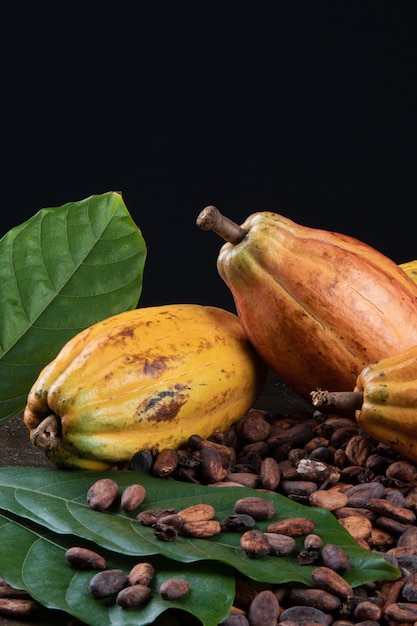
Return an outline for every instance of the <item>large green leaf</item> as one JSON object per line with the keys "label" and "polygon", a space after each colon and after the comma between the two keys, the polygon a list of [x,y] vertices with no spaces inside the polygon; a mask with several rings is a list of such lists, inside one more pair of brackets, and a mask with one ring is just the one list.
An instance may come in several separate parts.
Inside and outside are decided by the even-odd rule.
{"label": "large green leaf", "polygon": [[[151,584],[152,593],[151,600],[142,608],[123,609],[114,602],[114,598],[98,600],[89,593],[89,582],[95,572],[79,570],[70,567],[65,558],[65,550],[74,545],[74,538],[55,534],[31,525],[25,527],[4,515],[0,515],[0,534],[3,543],[0,548],[2,575],[16,588],[25,589],[44,606],[63,611],[77,617],[90,626],[141,626],[152,623],[158,615],[169,609],[182,609],[196,616],[207,626],[215,626],[228,616],[235,592],[234,578],[231,571],[226,567],[219,569],[215,563],[200,562],[189,564],[185,570],[183,564],[158,556],[146,558],[154,566],[155,576]],[[163,600],[158,591],[163,581],[175,577],[186,578],[190,586],[190,593],[176,601]],[[109,568],[119,568],[127,572],[142,559],[123,556],[100,549],[100,553],[105,557]],[[96,548],[93,544],[76,544]]]}
{"label": "large green leaf", "polygon": [[[210,539],[189,539],[182,537],[173,542],[164,542],[155,537],[153,529],[141,525],[135,518],[139,511],[129,514],[122,511],[110,513],[93,511],[86,503],[87,490],[96,479],[108,476],[116,480],[121,490],[133,482],[140,482],[145,486],[147,495],[141,509],[173,507],[177,509],[199,502],[209,503],[215,508],[217,519],[222,519],[233,512],[234,502],[245,495],[258,495],[262,492],[239,487],[217,488],[154,478],[148,475],[129,471],[107,472],[74,472],[60,471],[53,468],[20,468],[0,468],[0,509],[40,525],[55,533],[75,536],[94,542],[103,548],[121,555],[143,557],[159,554],[179,562],[217,561],[232,567],[254,580],[276,584],[292,581],[312,586],[311,574],[313,566],[299,565],[295,555],[287,558],[268,556],[257,560],[249,559],[241,549],[239,533],[222,533]],[[371,581],[398,578],[399,571],[378,554],[361,548],[331,513],[323,509],[304,506],[276,493],[262,493],[261,495],[274,503],[276,516],[267,522],[256,524],[262,530],[273,521],[296,516],[308,517],[316,522],[316,531],[326,542],[342,546],[350,556],[352,567],[346,574],[346,579],[354,586]],[[0,533],[0,545],[4,544]],[[0,551],[0,576],[1,572],[1,555]]]}
{"label": "large green leaf", "polygon": [[0,422],[11,418],[24,408],[27,395],[42,368],[53,359],[64,344],[81,330],[107,317],[136,307],[141,293],[143,271],[146,255],[146,247],[141,232],[132,219],[119,193],[109,193],[93,196],[79,202],[71,202],[60,207],[43,209],[26,222],[10,230],[0,241]]}

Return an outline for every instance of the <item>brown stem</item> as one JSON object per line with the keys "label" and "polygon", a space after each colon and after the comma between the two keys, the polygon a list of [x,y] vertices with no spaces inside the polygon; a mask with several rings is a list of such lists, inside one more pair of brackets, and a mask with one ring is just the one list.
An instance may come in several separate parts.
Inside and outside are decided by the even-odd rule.
{"label": "brown stem", "polygon": [[358,410],[361,408],[363,401],[363,393],[359,391],[345,392],[331,392],[319,389],[310,393],[312,404],[318,408],[323,407],[329,408],[337,410],[352,411]]}
{"label": "brown stem", "polygon": [[59,417],[55,414],[52,414],[42,420],[35,430],[31,434],[31,440],[33,445],[38,448],[45,451],[47,450],[54,449],[60,441],[61,430]]}
{"label": "brown stem", "polygon": [[198,227],[206,231],[211,230],[227,241],[235,245],[241,242],[246,235],[248,231],[237,224],[228,218],[222,215],[218,209],[212,205],[211,205],[204,208],[198,216],[196,222]]}

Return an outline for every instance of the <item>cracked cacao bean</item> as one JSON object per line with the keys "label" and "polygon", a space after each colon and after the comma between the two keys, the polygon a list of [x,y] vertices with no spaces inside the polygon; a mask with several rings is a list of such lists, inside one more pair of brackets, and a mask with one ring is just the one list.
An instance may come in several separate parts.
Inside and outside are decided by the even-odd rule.
{"label": "cracked cacao bean", "polygon": [[173,474],[177,467],[178,463],[178,458],[176,450],[168,448],[163,448],[157,455],[155,459],[153,464],[152,471],[153,475],[161,478],[165,478]]}
{"label": "cracked cacao bean", "polygon": [[146,510],[139,513],[136,518],[142,525],[147,526],[151,526],[155,525],[160,518],[167,515],[174,514],[176,510],[173,508],[169,508],[165,509],[158,509]]}

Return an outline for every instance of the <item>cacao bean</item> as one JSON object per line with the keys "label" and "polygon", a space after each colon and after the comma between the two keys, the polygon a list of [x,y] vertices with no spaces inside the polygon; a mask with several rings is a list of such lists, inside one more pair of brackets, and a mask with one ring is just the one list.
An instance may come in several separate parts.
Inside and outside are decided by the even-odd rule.
{"label": "cacao bean", "polygon": [[264,415],[261,413],[253,410],[248,416],[246,420],[244,420],[240,429],[238,429],[238,434],[242,441],[251,443],[266,440],[269,436],[271,432],[271,426],[265,419]]}
{"label": "cacao bean", "polygon": [[212,505],[204,503],[201,503],[184,508],[177,513],[182,519],[184,523],[204,521],[213,519],[216,513],[214,508]]}
{"label": "cacao bean", "polygon": [[124,489],[121,496],[121,508],[128,512],[132,511],[140,505],[144,500],[146,496],[146,491],[145,487],[139,484],[131,484]]}
{"label": "cacao bean", "polygon": [[372,529],[372,524],[369,519],[362,515],[351,515],[351,516],[339,518],[339,521],[351,535],[355,540],[363,539],[367,539],[371,535]]}
{"label": "cacao bean", "polygon": [[414,550],[414,554],[417,553],[417,526],[411,526],[402,533],[398,539],[397,544],[398,547],[406,547],[409,551]]}
{"label": "cacao bean", "polygon": [[295,499],[299,498],[307,501],[313,492],[317,491],[317,485],[314,481],[300,480],[289,480],[285,479],[280,481],[280,489],[284,495],[286,495]]}
{"label": "cacao bean", "polygon": [[382,612],[381,608],[374,603],[369,601],[364,600],[356,605],[353,614],[356,619],[361,621],[368,620],[372,620],[378,623],[382,616]]}
{"label": "cacao bean", "polygon": [[139,513],[136,518],[142,525],[147,526],[153,526],[161,517],[175,513],[175,508],[168,508],[166,509],[160,509],[146,510]]}
{"label": "cacao bean", "polygon": [[184,521],[182,517],[177,513],[173,513],[168,515],[164,515],[158,519],[155,525],[157,529],[160,525],[170,526],[178,530],[182,528]]}
{"label": "cacao bean", "polygon": [[403,460],[399,460],[394,462],[390,464],[386,471],[386,476],[396,483],[396,484],[408,486],[411,485],[417,486],[417,467],[409,462]]}
{"label": "cacao bean", "polygon": [[259,530],[255,529],[244,532],[240,539],[240,545],[248,557],[252,559],[256,559],[269,554],[270,550],[270,545],[267,538],[264,533]]}
{"label": "cacao bean", "polygon": [[322,549],[323,545],[323,541],[321,537],[320,536],[313,533],[307,534],[304,540],[304,548],[307,550],[311,550],[318,551]]}
{"label": "cacao bean", "polygon": [[255,489],[260,486],[260,476],[256,474],[249,472],[229,472],[227,476],[227,480],[234,483],[238,484],[244,487]]}
{"label": "cacao bean", "polygon": [[248,619],[250,626],[276,626],[280,610],[279,602],[275,594],[269,590],[263,590],[258,593],[253,600],[250,605],[248,613]]}
{"label": "cacao bean", "polygon": [[83,547],[74,546],[68,549],[65,554],[66,560],[75,567],[82,569],[92,569],[103,570],[107,568],[107,564],[106,559],[94,551]]}
{"label": "cacao bean", "polygon": [[16,598],[0,598],[0,616],[16,620],[31,620],[38,617],[40,613],[40,606],[34,599]]}
{"label": "cacao bean", "polygon": [[237,514],[233,515],[230,515],[220,522],[222,531],[227,532],[239,532],[249,530],[255,526],[255,521],[253,517],[249,515],[245,514]]}
{"label": "cacao bean", "polygon": [[296,542],[294,538],[287,535],[269,532],[265,532],[264,535],[268,541],[269,547],[269,553],[274,556],[287,556],[293,553],[296,549]]}
{"label": "cacao bean", "polygon": [[318,609],[326,613],[333,612],[340,608],[342,603],[341,599],[337,596],[322,589],[308,588],[296,588],[289,591],[289,601],[294,605],[310,606]]}
{"label": "cacao bean", "polygon": [[113,505],[114,505],[118,496],[118,486],[116,482],[109,478],[103,478],[96,481],[87,491],[87,503],[93,510],[102,511],[108,509]]}
{"label": "cacao bean", "polygon": [[222,481],[227,475],[227,469],[223,466],[221,458],[215,447],[211,446],[202,447],[200,454],[201,462],[201,469],[202,475],[206,483],[209,484]]}
{"label": "cacao bean", "polygon": [[181,535],[192,538],[206,538],[211,537],[221,532],[221,526],[219,521],[212,519],[207,520],[186,522],[182,526],[180,531]]}
{"label": "cacao bean", "polygon": [[143,584],[134,584],[134,585],[126,587],[120,590],[116,597],[116,602],[120,607],[126,608],[142,606],[147,603],[151,596],[151,589],[147,586]]}
{"label": "cacao bean", "polygon": [[243,513],[249,515],[257,521],[261,521],[269,519],[275,514],[275,509],[272,502],[264,498],[253,496],[249,496],[237,500],[234,505],[234,509],[235,513],[239,514]]}
{"label": "cacao bean", "polygon": [[357,465],[365,466],[366,460],[370,453],[372,448],[368,440],[361,434],[358,434],[353,436],[348,440],[345,448],[346,456],[347,460],[352,464],[356,463]]}
{"label": "cacao bean", "polygon": [[287,535],[293,537],[297,537],[310,534],[316,529],[316,522],[308,518],[300,517],[294,517],[270,524],[267,528],[267,532],[272,533],[277,533]]}
{"label": "cacao bean", "polygon": [[159,592],[161,596],[164,600],[175,600],[181,597],[186,594],[190,590],[190,586],[187,580],[183,578],[174,578],[165,580],[159,587]]}
{"label": "cacao bean", "polygon": [[271,457],[267,457],[261,462],[260,473],[260,479],[261,485],[264,489],[272,491],[276,490],[279,484],[281,478],[279,465],[275,459]]}
{"label": "cacao bean", "polygon": [[129,585],[133,586],[138,584],[148,586],[154,577],[155,573],[154,567],[151,563],[145,562],[140,562],[131,568],[128,574],[128,579]]}
{"label": "cacao bean", "polygon": [[300,605],[301,606],[295,606],[285,609],[280,616],[280,624],[290,623],[300,626],[312,626],[313,624],[316,626],[329,626],[331,622],[328,616],[321,610],[313,607]]}
{"label": "cacao bean", "polygon": [[337,490],[328,489],[330,490],[319,490],[315,491],[310,495],[309,500],[311,506],[324,508],[325,509],[331,511],[344,507],[347,503],[347,498],[346,493]]}
{"label": "cacao bean", "polygon": [[412,570],[406,577],[402,590],[401,595],[405,601],[413,603],[417,603],[417,572]]}
{"label": "cacao bean", "polygon": [[171,542],[176,540],[178,536],[178,529],[168,524],[163,524],[158,521],[154,529],[154,535],[159,539],[163,541]]}
{"label": "cacao bean", "polygon": [[173,474],[176,469],[178,465],[178,458],[177,453],[175,450],[168,448],[164,448],[158,453],[153,465],[152,472],[156,477],[165,478]]}
{"label": "cacao bean", "polygon": [[417,604],[404,602],[397,602],[390,605],[386,607],[384,614],[385,618],[393,620],[396,622],[404,621],[413,624],[417,619]]}
{"label": "cacao bean", "polygon": [[334,594],[343,600],[347,600],[353,596],[353,590],[349,583],[339,574],[326,566],[319,566],[312,571],[312,579],[316,586],[329,592]]}
{"label": "cacao bean", "polygon": [[95,598],[102,598],[118,594],[123,588],[127,586],[129,582],[126,573],[119,569],[108,569],[95,574],[90,581],[89,586],[90,591]]}
{"label": "cacao bean", "polygon": [[374,482],[351,486],[345,493],[347,500],[347,506],[360,508],[366,506],[368,502],[371,498],[380,498],[384,492],[384,486],[380,483]]}
{"label": "cacao bean", "polygon": [[367,502],[367,507],[378,515],[390,517],[401,523],[412,524],[416,521],[416,515],[408,509],[396,505],[382,498],[372,498]]}
{"label": "cacao bean", "polygon": [[344,549],[334,544],[328,543],[322,549],[321,555],[324,565],[330,568],[339,573],[343,573],[347,571],[351,568],[350,558]]}

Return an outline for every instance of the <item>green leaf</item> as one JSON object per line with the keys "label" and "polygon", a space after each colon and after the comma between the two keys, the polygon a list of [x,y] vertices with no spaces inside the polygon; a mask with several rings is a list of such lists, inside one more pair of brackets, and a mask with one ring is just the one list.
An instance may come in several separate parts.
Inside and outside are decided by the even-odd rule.
{"label": "green leaf", "polygon": [[120,195],[111,192],[68,203],[60,207],[43,209],[26,222],[10,230],[0,241],[0,281],[2,288],[0,305],[0,423],[17,414],[24,408],[28,392],[43,367],[52,360],[67,341],[83,329],[107,317],[136,307],[141,293],[143,272],[146,256],[146,247],[141,232],[132,219]]}
{"label": "green leaf", "polygon": [[[65,550],[74,545],[87,545],[97,550],[105,557],[109,568],[119,568],[127,573],[140,559],[107,552],[92,544],[74,543],[74,538],[57,535],[32,525],[25,527],[4,515],[0,516],[0,535],[3,542],[0,547],[1,573],[16,588],[25,589],[43,606],[63,611],[80,619],[91,626],[140,626],[152,623],[160,614],[169,609],[182,609],[194,615],[208,626],[215,626],[228,616],[235,592],[233,573],[226,566],[220,570],[215,563],[200,562],[188,565],[186,571],[180,563],[158,556],[145,559],[155,568],[155,576],[150,586],[152,591],[151,599],[144,607],[125,610],[116,604],[113,598],[96,600],[89,591],[89,582],[96,572],[77,570],[71,567],[65,559]],[[176,601],[163,600],[158,591],[163,581],[174,577],[186,578],[190,586],[190,593]]]}
{"label": "green leaf", "polygon": [[[331,513],[323,509],[304,506],[276,493],[266,493],[239,487],[218,488],[161,479],[130,471],[90,472],[76,472],[60,471],[53,468],[21,468],[0,468],[0,506],[3,510],[40,525],[55,533],[75,536],[92,541],[103,548],[119,554],[142,557],[159,554],[179,562],[218,561],[231,567],[254,580],[274,584],[293,582],[312,585],[311,573],[314,567],[299,565],[295,556],[281,557],[266,556],[261,559],[249,559],[240,548],[240,533],[223,532],[209,539],[189,539],[182,537],[173,542],[165,542],[156,538],[153,529],[142,525],[135,519],[139,510],[173,507],[177,510],[199,502],[210,503],[215,509],[219,520],[232,513],[235,501],[245,495],[261,495],[274,503],[276,514],[270,521],[256,523],[259,529],[264,530],[272,521],[293,517],[308,517],[317,523],[316,530],[325,543],[333,543],[345,549],[350,556],[352,567],[345,577],[354,586],[373,581],[399,578],[400,572],[380,555],[361,548]],[[145,487],[147,495],[144,502],[138,510],[130,514],[120,511],[110,513],[93,511],[86,503],[87,491],[94,481],[105,476],[113,478],[118,484],[121,492],[128,484],[139,482]]]}

